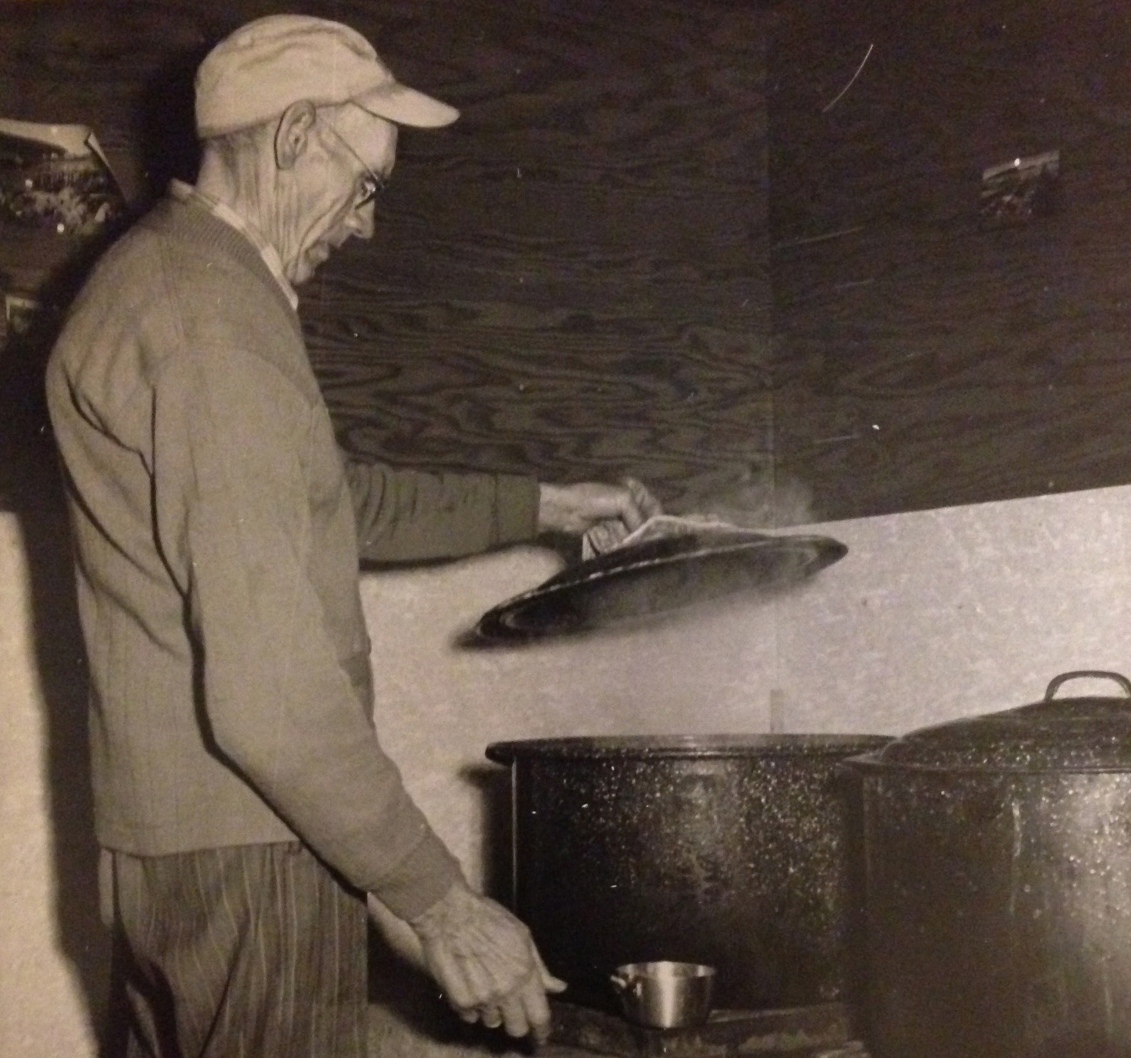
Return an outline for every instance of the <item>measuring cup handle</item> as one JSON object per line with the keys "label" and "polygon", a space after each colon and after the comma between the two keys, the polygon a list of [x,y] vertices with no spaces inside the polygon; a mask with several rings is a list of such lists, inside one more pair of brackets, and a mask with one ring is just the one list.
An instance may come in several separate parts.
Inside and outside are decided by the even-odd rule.
{"label": "measuring cup handle", "polygon": [[636,999],[642,998],[644,985],[642,979],[638,977],[627,979],[616,974],[612,974],[609,979],[611,984],[620,992],[630,993]]}

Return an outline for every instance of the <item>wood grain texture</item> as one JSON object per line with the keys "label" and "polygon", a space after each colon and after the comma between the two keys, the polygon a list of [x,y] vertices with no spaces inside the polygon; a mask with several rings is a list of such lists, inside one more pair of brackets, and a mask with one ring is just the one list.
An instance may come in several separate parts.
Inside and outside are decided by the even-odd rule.
{"label": "wood grain texture", "polygon": [[[836,518],[1119,484],[1131,479],[1128,307],[1131,303],[1131,204],[1127,196],[1131,143],[1131,9],[1099,2],[997,0],[963,9],[935,0],[899,11],[875,2],[856,5],[849,20],[836,3],[815,0],[780,10],[770,48],[771,175],[775,314],[776,447],[780,464],[810,483],[818,516]],[[982,230],[976,216],[983,167],[1045,150],[1061,151],[1060,210],[1017,229]],[[826,109],[871,44],[874,52],[856,82],[831,109]]]}
{"label": "wood grain texture", "polygon": [[[449,130],[406,133],[373,243],[348,247],[303,292],[303,317],[315,363],[346,445],[412,465],[523,470],[562,479],[634,473],[652,482],[672,508],[735,507],[763,513],[766,483],[795,480],[814,495],[814,517],[836,518],[1123,483],[1131,471],[1125,368],[1131,225],[1131,10],[1102,0],[990,0],[969,10],[938,0],[898,9],[887,0],[797,0],[769,5],[729,2],[426,0],[326,0],[312,10],[358,25],[405,79],[460,105],[464,118]],[[241,21],[273,9],[261,1],[113,4],[66,2],[0,2],[0,96],[8,116],[94,125],[132,199],[140,205],[175,174],[192,175],[190,72],[206,46]],[[1051,149],[1061,151],[1061,211],[1027,227],[983,232],[976,221],[981,169],[1014,156]],[[0,270],[19,283],[44,273],[38,252],[0,245]]]}
{"label": "wood grain texture", "polygon": [[[378,6],[359,0],[325,0],[306,9],[350,23],[369,37],[400,77],[461,107],[462,120],[447,130],[403,132],[393,183],[378,204],[378,235],[370,244],[350,244],[303,290],[301,311],[314,364],[346,446],[405,465],[522,471],[565,480],[633,474],[649,482],[672,509],[692,509],[717,500],[742,506],[753,484],[772,479],[772,404],[766,177],[765,30],[760,9],[717,0],[689,5],[671,0],[536,0],[521,4],[492,0],[393,0]],[[190,176],[193,157],[186,96],[191,69],[207,45],[239,22],[272,9],[260,2],[119,3],[110,21],[103,5],[72,0],[51,4],[0,3],[0,97],[9,116],[35,120],[79,120],[93,125],[135,202],[146,201],[170,175]]]}

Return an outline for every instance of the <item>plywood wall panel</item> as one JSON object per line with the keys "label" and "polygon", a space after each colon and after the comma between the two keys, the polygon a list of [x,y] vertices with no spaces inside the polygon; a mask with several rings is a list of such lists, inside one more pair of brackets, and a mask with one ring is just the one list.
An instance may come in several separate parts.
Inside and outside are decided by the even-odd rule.
{"label": "plywood wall panel", "polygon": [[[407,135],[395,181],[381,205],[393,211],[379,241],[332,262],[312,292],[318,315],[309,330],[313,353],[338,408],[376,360],[391,368],[396,384],[370,387],[341,414],[348,443],[363,453],[394,452],[403,460],[536,472],[556,479],[634,473],[652,482],[670,505],[697,505],[705,478],[728,466],[741,475],[771,459],[768,359],[769,285],[766,264],[763,62],[764,34],[754,13],[631,0],[614,5],[537,3],[517,9],[484,2],[463,8],[470,34],[448,41],[446,97],[465,111],[459,124],[439,135]],[[335,318],[357,319],[364,302],[378,331],[369,354],[343,340]],[[389,44],[410,53],[413,27],[405,23]]]}
{"label": "plywood wall panel", "polygon": [[[802,2],[783,8],[770,49],[771,166],[777,398],[775,439],[780,463],[811,484],[819,517],[846,517],[1115,485],[1131,480],[1128,353],[1131,136],[1131,14],[1123,4],[994,0],[971,9],[935,0],[896,13],[889,3]],[[982,168],[1046,149],[1061,152],[1059,211],[1022,227],[985,232],[977,220]],[[871,46],[871,57],[844,95],[829,107]]]}
{"label": "plywood wall panel", "polygon": [[[306,10],[351,23],[369,37],[401,77],[460,106],[461,122],[443,131],[403,133],[393,183],[378,205],[378,237],[370,244],[349,246],[303,290],[301,310],[312,354],[345,443],[357,451],[415,465],[453,465],[571,479],[632,473],[649,480],[672,508],[701,506],[722,482],[772,478],[766,163],[765,30],[760,10],[715,0],[689,6],[672,0],[537,0],[519,5],[492,0],[321,1]],[[192,176],[190,71],[207,45],[236,24],[273,8],[256,0],[114,4],[73,1],[31,5],[0,2],[0,109],[25,120],[79,121],[93,125],[136,205],[151,199],[171,175]],[[0,271],[27,273],[26,257],[7,267],[0,248]]]}

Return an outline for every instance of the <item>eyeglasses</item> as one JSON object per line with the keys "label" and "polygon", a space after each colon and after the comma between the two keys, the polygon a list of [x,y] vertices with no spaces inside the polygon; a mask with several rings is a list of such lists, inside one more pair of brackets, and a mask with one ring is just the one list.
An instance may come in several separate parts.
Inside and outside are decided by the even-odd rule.
{"label": "eyeglasses", "polygon": [[326,122],[324,126],[346,149],[361,165],[365,169],[365,173],[359,181],[352,209],[359,210],[375,198],[378,192],[384,190],[387,183],[387,178],[375,172],[361,157],[349,143],[330,123]]}

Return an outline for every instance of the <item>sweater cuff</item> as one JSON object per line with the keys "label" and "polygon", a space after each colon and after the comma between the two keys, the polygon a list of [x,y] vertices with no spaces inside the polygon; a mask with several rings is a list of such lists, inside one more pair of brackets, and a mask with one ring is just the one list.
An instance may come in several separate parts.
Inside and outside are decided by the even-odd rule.
{"label": "sweater cuff", "polygon": [[460,864],[435,834],[428,830],[414,849],[373,890],[373,895],[401,919],[410,920],[424,912],[445,895],[455,882],[464,880]]}
{"label": "sweater cuff", "polygon": [[496,544],[513,544],[531,540],[537,535],[539,502],[539,485],[536,479],[527,476],[509,475],[496,475]]}

